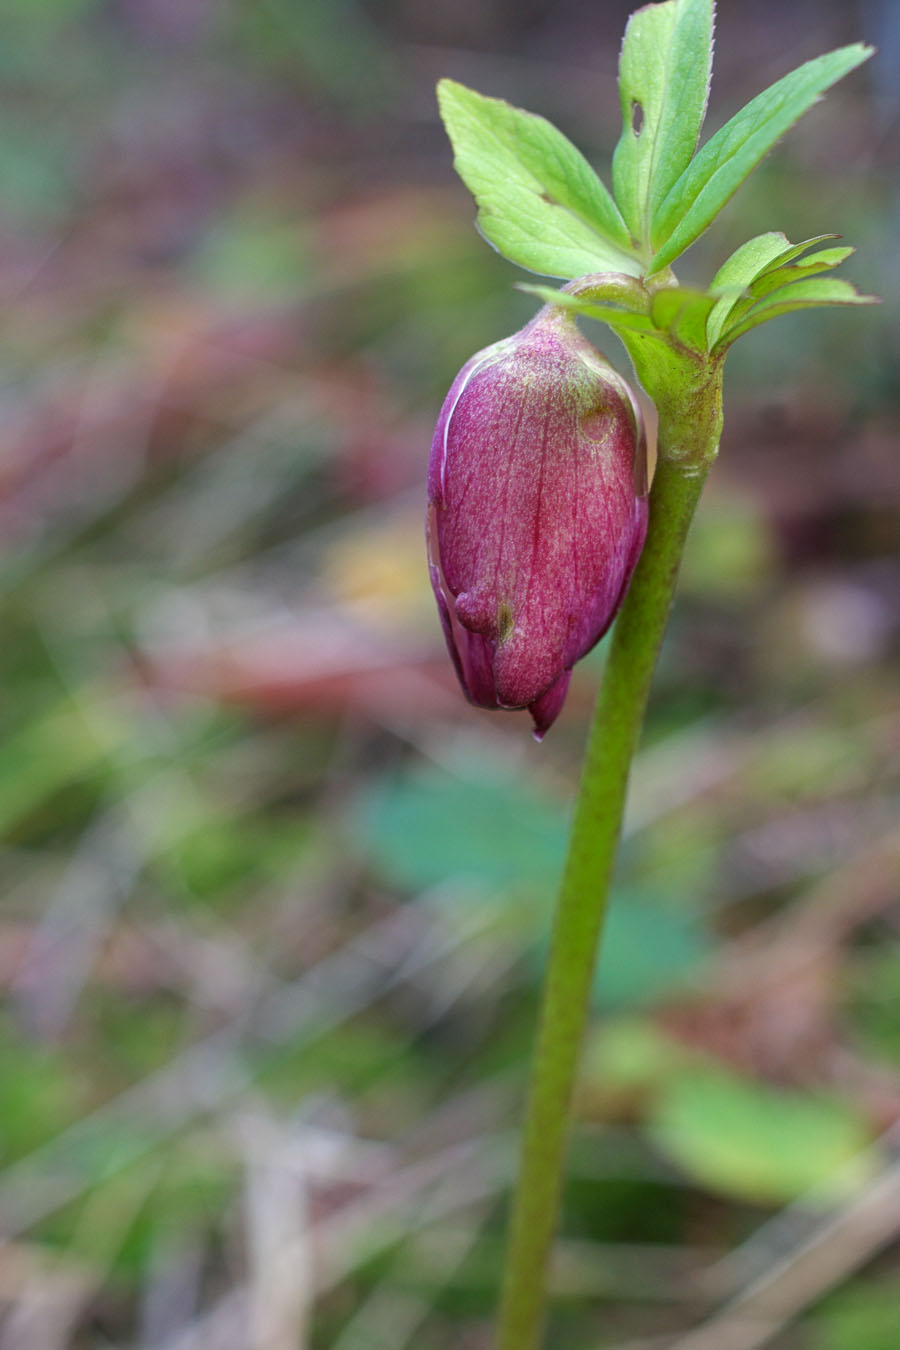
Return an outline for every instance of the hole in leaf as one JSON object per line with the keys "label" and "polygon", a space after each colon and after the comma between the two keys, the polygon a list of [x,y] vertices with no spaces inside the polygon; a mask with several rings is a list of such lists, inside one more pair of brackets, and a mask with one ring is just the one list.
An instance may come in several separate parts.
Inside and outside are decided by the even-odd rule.
{"label": "hole in leaf", "polygon": [[632,129],[634,136],[639,136],[643,125],[644,111],[642,105],[636,100],[632,102],[631,111]]}

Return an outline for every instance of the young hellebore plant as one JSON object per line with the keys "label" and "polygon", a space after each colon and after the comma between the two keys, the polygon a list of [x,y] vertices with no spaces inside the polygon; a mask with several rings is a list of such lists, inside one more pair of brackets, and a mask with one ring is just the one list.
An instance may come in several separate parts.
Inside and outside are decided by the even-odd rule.
{"label": "young hellebore plant", "polygon": [[[556,1221],[567,1122],[596,953],[621,823],[627,780],[689,525],[718,446],[722,423],[722,372],[725,355],[737,337],[779,315],[816,306],[872,303],[849,283],[826,275],[853,252],[823,234],[794,245],[777,230],[758,235],[734,251],[703,291],[679,285],[670,266],[698,239],[776,141],[829,87],[872,55],[872,48],[857,43],[810,60],[756,97],[698,149],[707,102],[712,58],[713,0],[669,0],[637,10],[627,25],[618,71],[623,128],[612,162],[612,194],[578,150],[547,120],[444,79],[438,86],[440,110],[455,153],[455,166],[477,201],[480,232],[506,258],[533,272],[565,279],[565,286],[522,285],[546,305],[522,331],[472,356],[453,383],[438,420],[429,463],[428,541],[431,576],[449,649],[466,697],[482,707],[529,709],[539,739],[561,709],[573,664],[592,647],[619,612],[587,747],[558,904],[535,1053],[498,1330],[498,1350],[534,1350],[541,1338],[547,1261]],[[577,315],[601,319],[618,335],[659,415],[657,466],[648,497],[645,442],[639,405],[625,382],[576,329]]]}

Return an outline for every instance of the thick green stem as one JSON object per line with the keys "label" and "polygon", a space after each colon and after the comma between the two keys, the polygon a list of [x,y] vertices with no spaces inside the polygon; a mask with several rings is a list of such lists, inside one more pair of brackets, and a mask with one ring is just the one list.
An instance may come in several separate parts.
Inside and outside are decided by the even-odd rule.
{"label": "thick green stem", "polygon": [[534,1058],[517,1187],[514,1202],[497,1341],[498,1350],[537,1350],[542,1334],[547,1266],[557,1219],[569,1113],[597,951],[620,832],[629,770],[640,732],[651,678],[666,624],[687,533],[716,446],[718,423],[712,441],[689,465],[673,457],[661,457],[650,494],[650,519],[646,544],[618,618],[590,732],[557,909]]}

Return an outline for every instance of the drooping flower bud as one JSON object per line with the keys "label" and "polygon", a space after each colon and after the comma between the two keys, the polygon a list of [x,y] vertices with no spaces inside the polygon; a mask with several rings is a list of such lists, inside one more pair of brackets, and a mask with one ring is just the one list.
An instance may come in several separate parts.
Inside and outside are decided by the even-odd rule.
{"label": "drooping flower bud", "polygon": [[466,697],[481,708],[530,709],[539,740],[563,707],[573,665],[604,635],[620,604],[644,542],[647,522],[646,446],[640,409],[627,384],[581,334],[570,316],[548,307],[518,333],[479,352],[467,362],[452,385],[437,422],[429,461],[427,529],[431,578],[449,650]]}

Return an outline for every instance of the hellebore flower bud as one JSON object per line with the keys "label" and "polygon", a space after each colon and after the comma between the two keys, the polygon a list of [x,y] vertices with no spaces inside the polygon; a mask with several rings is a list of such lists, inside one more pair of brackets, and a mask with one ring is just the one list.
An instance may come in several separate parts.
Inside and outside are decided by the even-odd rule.
{"label": "hellebore flower bud", "polygon": [[465,695],[481,708],[530,709],[536,738],[540,740],[562,708],[574,663],[594,646],[615,617],[643,545],[647,524],[646,445],[639,407],[627,384],[561,310],[547,308],[518,333],[479,352],[467,362],[452,385],[437,422],[429,461],[427,530],[431,579],[449,651]]}

